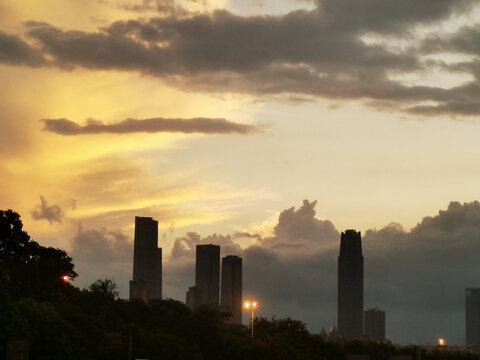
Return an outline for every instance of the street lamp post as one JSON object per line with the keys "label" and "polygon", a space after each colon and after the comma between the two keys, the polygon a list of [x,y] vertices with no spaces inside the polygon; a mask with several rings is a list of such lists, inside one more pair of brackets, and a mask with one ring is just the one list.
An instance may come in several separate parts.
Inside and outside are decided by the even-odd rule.
{"label": "street lamp post", "polygon": [[251,337],[253,340],[254,329],[253,331],[254,325],[254,309],[256,308],[257,304],[257,302],[253,301],[254,302],[247,301],[244,303],[244,307],[251,310]]}

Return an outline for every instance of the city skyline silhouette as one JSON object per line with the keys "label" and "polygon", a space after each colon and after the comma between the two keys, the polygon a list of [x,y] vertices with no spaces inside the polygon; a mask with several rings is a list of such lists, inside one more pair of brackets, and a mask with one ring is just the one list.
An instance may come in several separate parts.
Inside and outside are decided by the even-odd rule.
{"label": "city skyline silhouette", "polygon": [[194,283],[196,245],[220,244],[220,258],[230,254],[242,257],[244,296],[259,297],[259,315],[289,317],[305,322],[314,334],[336,323],[338,242],[341,232],[351,228],[361,232],[364,258],[364,309],[377,307],[387,313],[386,334],[398,343],[425,343],[442,336],[452,345],[465,342],[465,289],[480,287],[476,255],[480,250],[479,147],[478,142],[480,108],[478,104],[480,3],[470,0],[201,0],[51,0],[28,2],[1,0],[0,9],[0,206],[18,211],[30,236],[42,246],[64,249],[73,257],[77,272],[76,286],[87,287],[101,276],[117,282],[121,298],[129,297],[134,243],[134,216],[158,220],[158,247],[162,248],[163,279],[162,296],[185,302],[185,293]]}

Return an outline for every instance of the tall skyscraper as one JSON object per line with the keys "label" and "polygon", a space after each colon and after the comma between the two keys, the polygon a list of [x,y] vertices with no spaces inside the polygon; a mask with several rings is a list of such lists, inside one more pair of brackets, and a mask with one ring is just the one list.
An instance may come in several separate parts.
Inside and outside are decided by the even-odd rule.
{"label": "tall skyscraper", "polygon": [[361,238],[361,233],[354,230],[347,230],[341,234],[340,253],[338,259],[338,282],[337,315],[337,322],[338,332],[342,335],[348,337],[363,334],[363,260]]}
{"label": "tall skyscraper", "polygon": [[465,344],[468,345],[480,346],[480,288],[467,288],[465,291],[465,316],[466,336],[466,340]]}
{"label": "tall skyscraper", "polygon": [[222,267],[221,290],[221,310],[233,313],[229,321],[234,324],[242,324],[242,258],[233,255],[229,255],[222,258]]}
{"label": "tall skyscraper", "polygon": [[146,301],[153,299],[162,299],[162,249],[158,247],[158,222],[150,217],[135,217],[134,251],[133,268],[133,279],[130,283],[130,299],[137,298]]}
{"label": "tall skyscraper", "polygon": [[368,337],[372,339],[379,340],[385,340],[385,312],[380,310],[379,308],[372,308],[364,312],[364,334]]}
{"label": "tall skyscraper", "polygon": [[195,283],[196,292],[195,305],[196,306],[207,304],[216,307],[219,305],[220,257],[220,246],[210,244],[206,245],[196,245],[196,260]]}

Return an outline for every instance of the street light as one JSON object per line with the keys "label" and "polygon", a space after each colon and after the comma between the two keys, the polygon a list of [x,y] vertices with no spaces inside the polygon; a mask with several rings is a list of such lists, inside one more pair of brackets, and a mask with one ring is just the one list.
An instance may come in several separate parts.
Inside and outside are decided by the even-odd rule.
{"label": "street light", "polygon": [[253,335],[254,317],[254,309],[256,308],[257,304],[257,302],[253,301],[254,302],[246,301],[245,300],[244,306],[246,309],[250,309],[251,311],[251,336],[253,340]]}
{"label": "street light", "polygon": [[67,282],[70,280],[70,276],[68,275],[63,275],[62,277],[62,281]]}

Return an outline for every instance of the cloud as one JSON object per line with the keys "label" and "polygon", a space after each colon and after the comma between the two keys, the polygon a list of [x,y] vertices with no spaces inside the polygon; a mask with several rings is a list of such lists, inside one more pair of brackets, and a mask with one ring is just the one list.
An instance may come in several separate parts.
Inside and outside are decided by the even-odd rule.
{"label": "cloud", "polygon": [[419,2],[415,0],[405,0],[401,1],[391,0],[364,0],[360,1],[350,0],[316,0],[321,12],[326,16],[340,28],[350,31],[356,32],[360,30],[386,33],[410,32],[415,25],[426,25],[447,18],[454,13],[464,12],[469,10],[476,2],[472,0],[423,0]]}
{"label": "cloud", "polygon": [[302,207],[297,210],[293,207],[289,209],[282,211],[279,216],[277,225],[274,228],[274,236],[262,240],[262,246],[280,251],[284,250],[290,253],[294,251],[307,252],[314,250],[318,250],[322,245],[331,243],[337,241],[340,235],[331,221],[327,220],[319,220],[315,218],[315,211],[316,201],[310,202],[304,199]]}
{"label": "cloud", "polygon": [[54,205],[48,206],[46,199],[42,196],[40,197],[41,203],[37,208],[31,212],[33,219],[38,220],[47,220],[51,225],[55,222],[61,223],[64,215],[62,210],[59,205]]}
{"label": "cloud", "polygon": [[33,67],[41,66],[46,64],[46,61],[40,51],[38,51],[30,46],[29,44],[19,37],[5,33],[0,31],[0,63],[19,65],[25,65]]}
{"label": "cloud", "polygon": [[230,133],[247,134],[256,132],[260,129],[252,125],[248,125],[236,123],[220,118],[195,118],[189,119],[169,118],[131,119],[127,119],[119,123],[107,124],[91,119],[83,126],[76,123],[70,120],[62,118],[63,119],[42,119],[45,125],[43,130],[62,135],[70,135],[93,134],[107,133],[114,134],[124,134],[140,132],[148,133],[167,132],[193,133],[214,134],[226,134]]}
{"label": "cloud", "polygon": [[[451,202],[446,209],[433,216],[427,216],[411,230],[406,230],[394,222],[380,229],[364,231],[362,239],[365,271],[364,308],[377,306],[386,311],[387,321],[387,337],[398,343],[426,343],[439,336],[447,337],[451,344],[463,344],[464,288],[480,286],[480,275],[474,270],[477,266],[480,247],[480,203],[476,201],[468,203]],[[315,218],[315,202],[305,200],[300,208],[285,209],[280,215],[271,237],[260,240],[246,249],[241,249],[234,241],[235,236],[214,234],[205,238],[194,232],[176,239],[171,255],[164,254],[164,296],[184,301],[186,289],[194,283],[195,245],[210,243],[221,245],[222,255],[233,254],[243,257],[244,294],[255,296],[262,305],[258,313],[265,316],[287,316],[307,322],[310,331],[317,332],[336,323],[337,279],[337,265],[340,237],[332,222]],[[80,231],[74,240],[73,255],[81,277],[84,270],[92,280],[111,274],[120,282],[124,297],[127,282],[131,275],[131,240],[125,234],[103,230]],[[302,251],[286,251],[287,248],[298,249]],[[280,243],[292,246],[276,246]]]}
{"label": "cloud", "polygon": [[[480,204],[476,202],[461,204],[453,201],[446,210],[442,210],[435,216],[426,217],[409,232],[394,222],[378,230],[367,230],[363,235],[363,251],[365,259],[365,308],[378,306],[387,312],[387,336],[396,342],[407,343],[429,342],[433,338],[441,335],[450,339],[451,343],[463,343],[464,289],[480,285],[480,275],[471,270],[476,267],[476,255],[480,250]],[[284,210],[274,231],[283,239],[289,239],[293,248],[313,242],[317,245],[303,251],[284,251],[284,247],[276,247],[276,235],[244,250],[242,254],[244,266],[244,294],[254,294],[264,304],[263,315],[291,316],[306,322],[312,331],[320,331],[322,326],[328,327],[336,323],[337,271],[337,260],[339,248],[339,235],[335,228],[328,226],[329,232],[322,229],[328,222],[316,219],[311,215],[316,203],[305,201],[301,208]],[[194,254],[190,252],[190,283],[193,275]]]}
{"label": "cloud", "polygon": [[222,254],[235,255],[239,255],[243,251],[240,246],[234,243],[231,236],[225,236],[217,234],[213,234],[203,238],[197,233],[190,232],[184,237],[176,238],[172,250],[170,258],[172,262],[181,259],[191,259],[195,257],[196,245],[211,244],[220,245]]}
{"label": "cloud", "polygon": [[141,2],[132,2],[118,1],[98,0],[99,3],[106,4],[118,8],[125,10],[136,12],[149,12],[154,11],[162,14],[169,15],[176,15],[176,16],[188,14],[188,11],[182,7],[176,4],[176,0],[141,0]]}
{"label": "cloud", "polygon": [[128,289],[128,282],[131,278],[133,253],[133,246],[132,239],[120,230],[94,229],[83,230],[79,225],[79,231],[72,241],[72,249],[69,255],[71,255],[77,271],[80,276],[79,278],[80,286],[86,287],[91,283],[100,278],[109,278],[114,280],[123,291],[122,295],[126,297],[125,289]]}
{"label": "cloud", "polygon": [[[460,71],[454,65],[434,63],[426,57],[437,53],[439,49],[449,49],[455,53],[478,53],[475,40],[478,36],[476,27],[461,28],[445,40],[442,36],[430,37],[428,42],[415,32],[419,28],[436,25],[455,16],[468,13],[477,3],[471,0],[425,0],[420,3],[413,0],[317,0],[315,10],[299,10],[277,16],[239,16],[225,10],[203,13],[180,13],[168,10],[174,6],[172,1],[145,1],[137,5],[137,10],[158,8],[159,12],[157,17],[115,22],[94,32],[61,29],[49,24],[28,22],[25,37],[28,43],[12,35],[2,34],[14,45],[7,46],[4,62],[34,65],[34,57],[50,59],[43,65],[54,66],[67,70],[80,67],[92,70],[134,71],[158,78],[170,85],[185,90],[249,94],[260,96],[309,97],[336,99],[360,100],[381,110],[389,109],[425,116],[476,116],[480,110],[474,103],[479,91],[475,81],[447,89],[432,85],[405,85],[390,74],[406,76],[432,70],[439,76],[444,72]],[[64,131],[81,131],[75,124],[65,123],[66,119],[61,119]],[[465,66],[461,73],[475,75],[473,67]],[[426,106],[423,102],[432,102],[436,104]]]}

